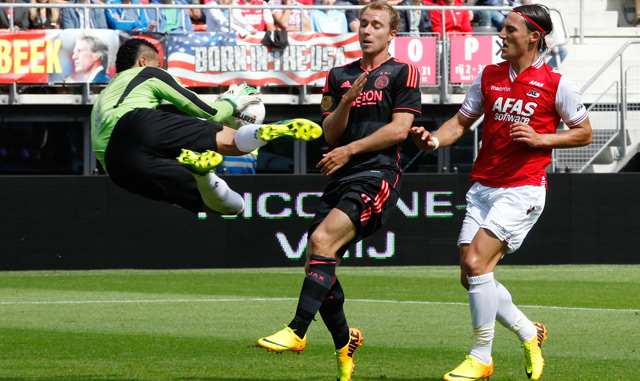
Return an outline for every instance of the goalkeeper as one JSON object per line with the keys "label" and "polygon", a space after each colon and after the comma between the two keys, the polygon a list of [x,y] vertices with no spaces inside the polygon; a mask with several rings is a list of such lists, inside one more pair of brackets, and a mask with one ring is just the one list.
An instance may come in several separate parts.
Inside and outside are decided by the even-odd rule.
{"label": "goalkeeper", "polygon": [[[247,124],[236,130],[219,124],[251,103],[261,102],[256,89],[243,85],[232,85],[217,102],[209,103],[181,85],[173,75],[161,68],[158,50],[144,39],[132,38],[122,44],[116,55],[116,75],[102,92],[94,104],[91,115],[92,141],[94,153],[115,184],[129,191],[151,199],[170,203],[194,212],[204,212],[220,214],[239,214],[244,208],[243,198],[212,172],[222,162],[222,156],[238,156],[251,152],[272,140],[312,140],[322,135],[321,126],[306,119],[294,119],[267,125]],[[170,102],[187,115],[168,112],[158,109],[163,100]]]}

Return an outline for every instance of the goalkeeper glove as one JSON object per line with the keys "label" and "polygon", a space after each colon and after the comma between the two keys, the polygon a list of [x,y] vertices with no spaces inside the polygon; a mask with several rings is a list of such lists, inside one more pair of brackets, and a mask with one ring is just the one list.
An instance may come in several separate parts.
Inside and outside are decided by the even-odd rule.
{"label": "goalkeeper glove", "polygon": [[248,86],[244,83],[240,85],[232,84],[227,91],[220,95],[220,100],[229,102],[234,107],[234,111],[244,109],[248,104],[261,102],[261,100],[258,93],[256,88]]}

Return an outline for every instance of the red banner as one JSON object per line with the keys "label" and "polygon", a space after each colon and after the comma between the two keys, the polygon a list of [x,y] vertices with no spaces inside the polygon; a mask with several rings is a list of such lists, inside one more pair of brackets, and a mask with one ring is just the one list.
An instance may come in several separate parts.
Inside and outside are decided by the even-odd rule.
{"label": "red banner", "polygon": [[502,61],[499,55],[500,50],[499,39],[495,36],[454,36],[450,37],[450,83],[472,83],[485,67],[487,65]]}
{"label": "red banner", "polygon": [[420,81],[420,85],[437,85],[437,51],[436,49],[437,37],[422,37],[418,38],[402,37],[395,38],[394,56],[397,58],[408,63],[412,64],[418,68],[421,77]]}
{"label": "red banner", "polygon": [[47,83],[47,74],[57,71],[61,71],[58,55],[60,47],[60,43],[55,41],[48,40],[45,30],[38,30],[18,33],[0,33],[0,83],[12,83],[16,82],[27,83]]}

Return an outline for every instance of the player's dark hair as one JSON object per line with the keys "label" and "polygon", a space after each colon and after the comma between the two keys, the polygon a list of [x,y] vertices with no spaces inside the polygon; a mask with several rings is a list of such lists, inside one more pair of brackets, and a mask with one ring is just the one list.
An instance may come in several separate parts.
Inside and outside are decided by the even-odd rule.
{"label": "player's dark hair", "polygon": [[383,10],[389,12],[390,22],[390,31],[399,30],[402,24],[402,21],[398,11],[388,4],[386,0],[377,0],[368,4],[361,9],[359,13],[359,19],[361,19],[363,14],[368,10],[372,9]]}
{"label": "player's dark hair", "polygon": [[549,12],[549,8],[540,4],[530,4],[516,7],[512,10],[515,12],[527,16],[523,18],[529,31],[534,32],[538,32],[541,34],[540,43],[538,47],[539,53],[544,53],[548,48],[545,36],[547,36],[553,32],[553,24]]}
{"label": "player's dark hair", "polygon": [[152,44],[146,40],[139,38],[131,38],[123,43],[118,50],[116,57],[116,72],[119,73],[134,66],[140,57],[150,53],[150,51],[155,52],[155,54],[159,54],[157,48]]}

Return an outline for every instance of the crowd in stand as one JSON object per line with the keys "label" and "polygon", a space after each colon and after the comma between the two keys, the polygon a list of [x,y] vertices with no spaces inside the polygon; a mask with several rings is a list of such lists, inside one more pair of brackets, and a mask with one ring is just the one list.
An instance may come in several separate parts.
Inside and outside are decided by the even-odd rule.
{"label": "crowd in stand", "polygon": [[[232,32],[242,37],[260,32],[277,30],[315,32],[334,34],[358,31],[358,10],[318,9],[304,9],[309,5],[339,6],[344,5],[366,5],[372,0],[0,0],[7,3],[26,1],[33,3],[34,8],[3,8],[0,12],[0,31],[9,29],[12,18],[15,32],[28,29],[77,28],[97,28],[166,33],[179,33],[199,31]],[[490,11],[448,10],[444,12],[424,10],[401,10],[402,26],[398,32],[400,36],[418,36],[428,34],[442,35],[443,27],[447,35],[456,34],[469,35],[473,33],[473,26],[480,27],[483,33],[495,33],[500,31],[506,12],[502,11]],[[526,3],[542,3],[537,0],[387,0],[391,5],[412,6],[463,6],[467,5],[486,6],[517,6]],[[139,4],[142,8],[90,8],[86,17],[84,8],[42,8],[37,5],[49,2],[53,3],[102,4]],[[256,7],[243,9],[220,9],[154,8],[154,4],[174,4],[178,6],[192,4],[219,5],[250,5]],[[556,68],[566,56],[566,49],[557,47],[549,63]],[[301,9],[284,9],[282,6],[301,6]]]}
{"label": "crowd in stand", "polygon": [[[15,31],[30,29],[85,28],[98,28],[166,33],[198,31],[234,32],[242,36],[270,30],[309,31],[328,33],[356,32],[358,27],[358,10],[317,9],[284,9],[279,6],[316,5],[366,5],[372,0],[89,0],[29,0],[34,8],[3,8],[0,14],[0,30],[8,30],[12,18]],[[443,20],[441,11],[415,10],[404,10],[400,12],[403,22],[399,34],[415,36],[426,33],[441,33],[444,22],[447,34],[455,33],[471,34],[473,21],[479,26],[494,27],[497,32],[505,16],[503,12],[446,11]],[[448,6],[479,5],[487,6],[518,5],[519,0],[429,0],[388,0],[391,5],[421,6],[425,5]],[[85,8],[42,8],[37,5],[46,3],[109,4],[140,4],[142,8],[94,8],[89,10],[89,17],[85,17]],[[174,4],[178,6],[190,4],[223,5],[251,5],[259,7],[232,10],[218,9],[154,8],[153,4]],[[0,0],[7,3],[27,1],[23,0]]]}

